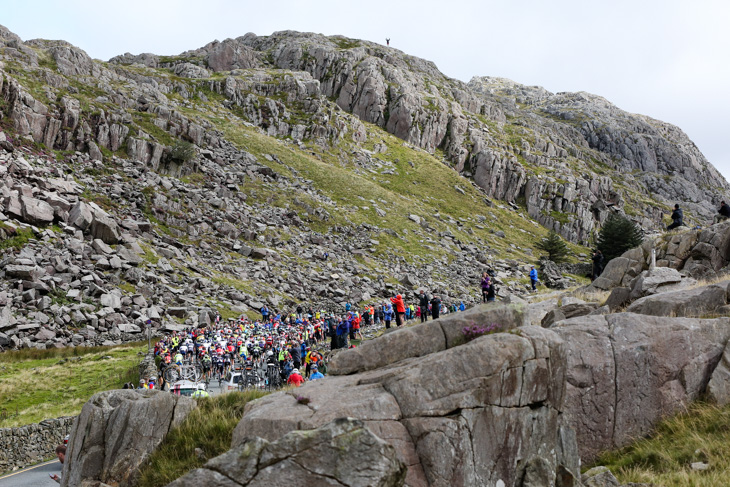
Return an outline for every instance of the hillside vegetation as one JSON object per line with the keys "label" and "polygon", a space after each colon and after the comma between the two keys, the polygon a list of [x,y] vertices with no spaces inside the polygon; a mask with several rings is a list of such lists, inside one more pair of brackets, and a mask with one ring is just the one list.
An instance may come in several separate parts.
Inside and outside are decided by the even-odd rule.
{"label": "hillside vegetation", "polygon": [[[639,440],[627,447],[602,455],[595,464],[608,466],[622,484],[628,482],[647,483],[665,487],[721,487],[727,485],[727,480],[730,473],[730,429],[730,407],[720,407],[704,403],[695,403],[690,406],[687,411],[663,421],[649,437]],[[703,464],[693,468],[693,464]]]}
{"label": "hillside vegetation", "polygon": [[136,382],[138,378],[138,365],[140,361],[140,352],[146,351],[146,343],[112,347],[77,348],[58,350],[27,350],[0,354],[0,427],[12,427],[35,423],[45,419],[78,414],[86,401],[97,392],[120,387],[126,382]]}

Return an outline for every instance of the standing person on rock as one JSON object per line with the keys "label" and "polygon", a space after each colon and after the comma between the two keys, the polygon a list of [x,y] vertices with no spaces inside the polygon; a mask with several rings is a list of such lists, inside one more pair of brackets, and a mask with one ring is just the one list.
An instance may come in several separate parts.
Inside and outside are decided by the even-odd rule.
{"label": "standing person on rock", "polygon": [[404,323],[405,305],[401,294],[398,294],[394,297],[390,298],[391,302],[395,308],[394,311],[395,311],[396,325],[399,327]]}
{"label": "standing person on rock", "polygon": [[537,289],[536,288],[538,280],[538,275],[537,271],[533,265],[531,268],[529,275],[531,283],[532,291],[536,291]]}
{"label": "standing person on rock", "polygon": [[442,303],[439,297],[434,293],[434,294],[430,302],[431,302],[431,308],[432,318],[435,320],[439,318],[440,311],[441,309],[441,305]]}
{"label": "standing person on rock", "polygon": [[600,250],[596,250],[593,255],[592,260],[593,264],[592,269],[592,280],[597,279],[603,271],[603,267],[604,259],[602,252]]}
{"label": "standing person on rock", "polygon": [[671,215],[672,223],[667,228],[667,230],[671,230],[675,228],[683,225],[683,212],[679,205],[680,204],[675,204],[674,209]]}
{"label": "standing person on rock", "polygon": [[428,312],[429,298],[423,289],[421,289],[419,298],[419,302],[420,318],[422,323],[428,321]]}
{"label": "standing person on rock", "polygon": [[261,308],[262,320],[264,322],[268,321],[269,311],[268,307],[265,305]]}
{"label": "standing person on rock", "polygon": [[393,309],[391,304],[384,304],[382,308],[383,308],[383,320],[385,324],[385,329],[390,329],[391,325],[391,321],[393,316]]}
{"label": "standing person on rock", "polygon": [[487,296],[490,285],[490,277],[487,272],[484,272],[482,276],[481,282],[482,298],[482,303],[487,302]]}

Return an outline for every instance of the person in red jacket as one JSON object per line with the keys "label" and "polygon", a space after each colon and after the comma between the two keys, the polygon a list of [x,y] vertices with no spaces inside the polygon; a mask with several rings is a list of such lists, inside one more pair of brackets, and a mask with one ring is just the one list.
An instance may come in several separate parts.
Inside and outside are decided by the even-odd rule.
{"label": "person in red jacket", "polygon": [[389,298],[393,304],[395,309],[396,321],[397,326],[401,326],[403,322],[404,318],[405,310],[405,305],[402,297],[399,293],[393,298]]}
{"label": "person in red jacket", "polygon": [[295,387],[299,387],[304,381],[304,379],[300,374],[297,368],[294,368],[289,376],[286,382],[290,385],[295,385]]}

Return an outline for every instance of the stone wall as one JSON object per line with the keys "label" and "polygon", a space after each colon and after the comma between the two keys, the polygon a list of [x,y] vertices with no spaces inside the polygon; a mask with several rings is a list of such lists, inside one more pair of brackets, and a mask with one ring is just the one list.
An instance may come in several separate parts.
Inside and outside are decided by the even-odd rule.
{"label": "stone wall", "polygon": [[72,416],[41,421],[40,423],[27,425],[21,427],[5,428],[0,429],[0,472],[16,470],[55,456],[55,448],[62,443],[65,436],[70,433],[71,427],[76,417]]}

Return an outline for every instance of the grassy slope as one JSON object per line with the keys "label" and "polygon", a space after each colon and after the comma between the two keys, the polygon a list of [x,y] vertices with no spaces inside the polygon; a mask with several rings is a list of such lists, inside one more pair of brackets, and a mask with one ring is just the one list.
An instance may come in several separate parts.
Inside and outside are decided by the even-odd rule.
{"label": "grassy slope", "polygon": [[[716,406],[700,403],[694,403],[685,412],[662,422],[651,436],[640,440],[622,449],[605,453],[595,464],[604,465],[610,468],[622,484],[628,482],[643,482],[665,487],[723,487],[728,485],[730,476],[730,407],[720,408]],[[704,472],[691,469],[692,462],[709,462],[710,468]]]}
{"label": "grassy slope", "polygon": [[[380,244],[375,250],[382,255],[399,255],[410,261],[443,256],[444,251],[436,234],[429,234],[407,218],[412,213],[424,218],[438,231],[449,231],[462,242],[484,242],[492,249],[495,256],[533,262],[537,254],[531,257],[529,250],[548,232],[528,218],[525,211],[517,211],[500,205],[488,206],[482,194],[467,181],[434,157],[422,151],[409,148],[400,140],[371,125],[367,126],[370,138],[385,144],[387,152],[374,155],[379,159],[393,163],[396,169],[396,175],[375,174],[360,170],[350,163],[341,163],[351,146],[341,142],[334,148],[325,150],[313,145],[309,148],[315,155],[259,133],[256,129],[236,124],[220,119],[213,119],[233,143],[258,157],[260,162],[287,176],[291,174],[282,164],[264,159],[264,154],[275,154],[284,165],[297,171],[300,176],[313,182],[314,187],[338,204],[338,211],[329,213],[334,217],[327,222],[311,225],[315,230],[324,231],[329,227],[341,224],[357,225],[362,223],[395,230],[399,237],[382,234],[378,237]],[[272,203],[281,206],[291,205],[293,199],[303,197],[296,194],[278,194]],[[376,214],[374,201],[387,213],[382,218]],[[570,245],[573,255],[587,250],[583,247]],[[486,221],[478,229],[476,215],[486,216]],[[495,237],[491,231],[505,231],[506,238]],[[448,217],[462,222],[463,226],[447,223]],[[260,200],[267,196],[250,191]],[[441,214],[441,219],[434,218],[435,213]],[[457,190],[457,186],[463,190],[464,195]]]}
{"label": "grassy slope", "polygon": [[146,344],[130,344],[116,347],[72,348],[60,350],[27,350],[0,354],[0,409],[4,414],[0,419],[0,427],[18,426],[37,422],[49,418],[78,414],[86,401],[96,392],[121,387],[124,382],[137,380],[137,367],[140,361],[139,352],[146,350]]}

